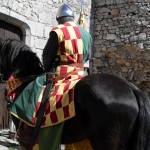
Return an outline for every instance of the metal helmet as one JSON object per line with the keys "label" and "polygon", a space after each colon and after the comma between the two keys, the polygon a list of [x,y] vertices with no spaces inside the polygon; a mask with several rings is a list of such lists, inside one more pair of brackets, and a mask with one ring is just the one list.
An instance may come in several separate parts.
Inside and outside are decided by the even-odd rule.
{"label": "metal helmet", "polygon": [[57,13],[56,18],[57,19],[61,17],[73,17],[74,19],[74,13],[69,5],[65,4],[61,4],[63,5],[59,7],[61,8],[59,8]]}

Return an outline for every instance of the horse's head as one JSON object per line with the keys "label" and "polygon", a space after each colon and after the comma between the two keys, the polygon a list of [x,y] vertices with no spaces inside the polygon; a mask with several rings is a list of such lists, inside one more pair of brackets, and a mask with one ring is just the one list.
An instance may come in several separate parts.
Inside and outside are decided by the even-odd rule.
{"label": "horse's head", "polygon": [[37,53],[32,52],[30,48],[22,42],[17,40],[12,39],[8,39],[3,42],[3,43],[0,50],[0,73],[3,74],[5,80],[7,80],[8,79],[10,75],[12,75],[16,77],[24,77],[30,75],[39,74],[43,73],[43,68],[41,63],[39,59],[36,54]]}

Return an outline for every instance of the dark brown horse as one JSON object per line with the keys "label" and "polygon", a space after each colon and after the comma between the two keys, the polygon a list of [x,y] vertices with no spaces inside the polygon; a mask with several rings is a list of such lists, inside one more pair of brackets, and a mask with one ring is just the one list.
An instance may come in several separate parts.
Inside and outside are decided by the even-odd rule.
{"label": "dark brown horse", "polygon": [[[85,138],[88,138],[94,150],[150,150],[150,102],[148,98],[137,88],[133,85],[127,81],[121,78],[114,76],[110,74],[92,74],[82,79],[76,84],[75,91],[75,100],[76,116],[66,121],[64,127],[62,138],[62,143],[69,143],[76,142]],[[23,77],[31,75],[40,74],[44,72],[42,65],[36,54],[31,51],[24,43],[14,40],[6,40],[3,44],[0,51],[0,72],[4,77],[6,81],[12,73],[15,77]]]}

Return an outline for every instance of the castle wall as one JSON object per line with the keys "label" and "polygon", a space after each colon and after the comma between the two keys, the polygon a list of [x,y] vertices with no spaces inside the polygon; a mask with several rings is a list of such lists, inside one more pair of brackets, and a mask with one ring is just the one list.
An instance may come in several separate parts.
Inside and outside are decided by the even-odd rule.
{"label": "castle wall", "polygon": [[[41,57],[42,51],[46,43],[48,36],[49,38],[49,33],[52,28],[56,25],[57,25],[56,18],[56,14],[58,9],[61,5],[63,3],[70,5],[75,13],[75,21],[77,21],[79,16],[81,6],[81,1],[77,0],[72,0],[74,1],[68,0],[29,0],[0,0],[0,20],[4,20],[13,24],[19,27],[23,30],[24,38],[25,43],[29,46],[36,52],[37,52],[38,56]],[[91,29],[90,28],[91,7],[92,3],[91,0],[86,0],[84,4],[85,4],[85,19],[87,26],[87,30]]]}

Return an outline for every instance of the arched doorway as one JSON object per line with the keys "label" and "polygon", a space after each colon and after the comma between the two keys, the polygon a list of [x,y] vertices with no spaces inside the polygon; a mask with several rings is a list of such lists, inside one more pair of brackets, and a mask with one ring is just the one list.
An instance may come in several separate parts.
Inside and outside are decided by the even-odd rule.
{"label": "arched doorway", "polygon": [[23,38],[23,34],[22,30],[18,27],[11,24],[2,20],[0,20],[0,37],[5,40],[6,39],[10,38],[15,39],[21,40],[22,42]]}
{"label": "arched doorway", "polygon": [[[0,38],[4,39],[3,40],[11,38],[12,39],[16,39],[22,41],[23,41],[23,34],[22,30],[18,27],[2,20],[0,20]],[[0,83],[0,130],[7,129],[9,128],[9,114],[6,107],[7,107],[7,103],[5,99],[5,92],[4,88],[5,90],[5,85],[2,83]]]}

